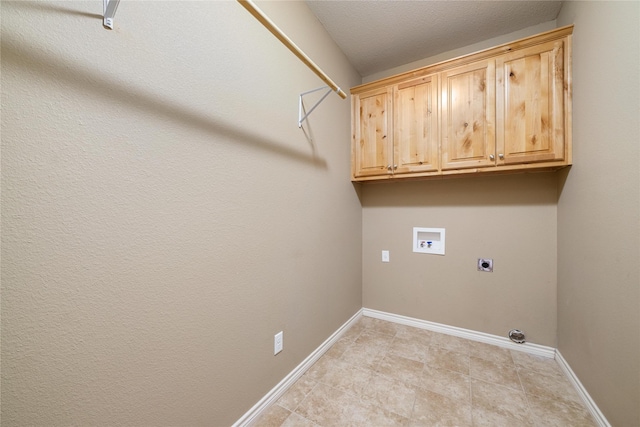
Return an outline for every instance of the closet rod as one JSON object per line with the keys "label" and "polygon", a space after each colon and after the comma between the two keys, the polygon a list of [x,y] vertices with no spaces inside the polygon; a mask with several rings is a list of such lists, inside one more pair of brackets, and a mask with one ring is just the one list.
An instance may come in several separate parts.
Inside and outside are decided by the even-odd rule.
{"label": "closet rod", "polygon": [[306,54],[273,23],[263,12],[259,10],[251,0],[236,0],[260,22],[294,54],[304,63],[334,91],[344,100],[346,97],[346,93],[339,88]]}

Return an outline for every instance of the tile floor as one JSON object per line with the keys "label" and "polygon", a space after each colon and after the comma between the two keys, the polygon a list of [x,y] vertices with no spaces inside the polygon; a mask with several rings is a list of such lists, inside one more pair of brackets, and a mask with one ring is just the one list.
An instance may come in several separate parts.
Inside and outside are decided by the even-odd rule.
{"label": "tile floor", "polygon": [[276,402],[252,425],[257,427],[296,426],[330,427],[339,426],[557,426],[596,426],[595,422],[555,360],[532,356],[524,353],[367,317],[362,317]]}

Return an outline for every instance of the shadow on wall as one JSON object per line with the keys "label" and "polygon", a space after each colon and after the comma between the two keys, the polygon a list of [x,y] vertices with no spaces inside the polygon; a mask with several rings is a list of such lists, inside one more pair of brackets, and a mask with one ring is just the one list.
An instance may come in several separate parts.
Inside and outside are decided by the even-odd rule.
{"label": "shadow on wall", "polygon": [[568,179],[570,170],[571,170],[572,165],[562,169],[557,172],[558,176],[558,200],[559,200],[561,196],[564,189],[564,187]]}
{"label": "shadow on wall", "polygon": [[[67,8],[52,4],[41,2],[20,2],[17,6],[23,9],[31,9],[48,12],[56,14],[64,14],[74,16],[86,17],[96,19],[100,21],[100,24],[103,20],[103,16],[99,14],[94,14],[75,10]],[[98,7],[102,7],[101,3]]]}
{"label": "shadow on wall", "polygon": [[[205,132],[225,137],[254,148],[273,153],[323,169],[328,169],[327,161],[316,156],[314,146],[311,154],[285,147],[275,141],[219,121],[183,106],[176,105],[175,100],[164,99],[157,94],[129,86],[122,82],[108,79],[104,74],[84,70],[72,63],[36,50],[11,38],[9,34],[3,34],[1,44],[2,60],[4,64],[10,64],[19,68],[28,68],[31,73],[36,73],[57,83],[75,87],[82,92],[106,99],[115,104],[149,112],[165,120]],[[84,12],[75,12],[86,16]]]}
{"label": "shadow on wall", "polygon": [[476,206],[553,205],[557,204],[558,180],[558,172],[538,172],[540,173],[515,174],[492,176],[482,176],[472,175],[464,177],[447,178],[435,180],[414,181],[408,182],[391,182],[371,184],[363,184],[362,207],[413,207]]}

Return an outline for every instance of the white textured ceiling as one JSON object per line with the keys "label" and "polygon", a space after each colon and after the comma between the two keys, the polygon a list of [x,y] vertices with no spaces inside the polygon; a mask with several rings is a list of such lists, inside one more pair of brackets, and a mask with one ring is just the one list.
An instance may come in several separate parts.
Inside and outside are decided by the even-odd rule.
{"label": "white textured ceiling", "polygon": [[498,1],[368,0],[347,1],[339,0],[307,0],[308,5],[359,73],[364,76],[515,31],[555,19],[562,5],[562,1],[536,1],[506,0]]}

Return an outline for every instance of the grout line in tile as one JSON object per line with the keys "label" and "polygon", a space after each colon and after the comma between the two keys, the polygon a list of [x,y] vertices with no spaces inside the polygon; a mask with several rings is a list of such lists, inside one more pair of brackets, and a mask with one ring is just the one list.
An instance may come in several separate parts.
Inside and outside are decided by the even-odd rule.
{"label": "grout line in tile", "polygon": [[527,404],[527,408],[532,419],[533,422],[538,421],[538,417],[534,414],[529,398],[529,393],[525,390],[523,382],[520,375],[520,370],[516,368],[516,371],[520,385],[521,388],[524,395],[526,404]]}

